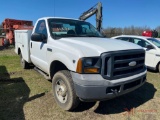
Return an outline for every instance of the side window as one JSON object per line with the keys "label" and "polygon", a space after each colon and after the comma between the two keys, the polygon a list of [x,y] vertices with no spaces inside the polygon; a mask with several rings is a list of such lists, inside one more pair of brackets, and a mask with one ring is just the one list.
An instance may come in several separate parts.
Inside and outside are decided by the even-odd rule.
{"label": "side window", "polygon": [[129,38],[125,37],[122,37],[121,40],[128,41],[129,41]]}
{"label": "side window", "polygon": [[123,38],[119,37],[114,39],[120,39],[121,40]]}
{"label": "side window", "polygon": [[133,39],[132,38],[124,37],[119,37],[115,39],[117,39],[124,40],[122,41],[132,42],[133,44]]}
{"label": "side window", "polygon": [[147,45],[151,45],[151,44],[141,39],[135,38],[134,39],[134,43],[141,46],[141,47],[145,47],[146,49]]}
{"label": "side window", "polygon": [[122,37],[121,40],[129,42],[133,42],[132,38],[126,37]]}
{"label": "side window", "polygon": [[37,24],[35,31],[35,33],[41,33],[46,35],[46,38],[48,36],[47,33],[46,25],[45,20],[40,20]]}

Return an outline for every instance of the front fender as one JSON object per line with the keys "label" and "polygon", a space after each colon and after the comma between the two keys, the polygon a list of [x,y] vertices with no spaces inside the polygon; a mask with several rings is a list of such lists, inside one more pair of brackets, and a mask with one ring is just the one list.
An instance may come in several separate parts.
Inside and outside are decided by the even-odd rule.
{"label": "front fender", "polygon": [[[77,64],[78,58],[75,59],[75,56],[73,60],[73,57],[69,56],[71,57],[65,55],[61,53],[56,53],[52,55],[49,60],[49,67],[50,65],[51,67],[51,63],[54,61],[58,61],[62,63],[71,71],[76,71]],[[50,71],[50,67],[49,68]]]}
{"label": "front fender", "polygon": [[154,64],[153,66],[155,69],[160,61],[160,55],[158,54],[156,54],[156,56],[153,64]]}

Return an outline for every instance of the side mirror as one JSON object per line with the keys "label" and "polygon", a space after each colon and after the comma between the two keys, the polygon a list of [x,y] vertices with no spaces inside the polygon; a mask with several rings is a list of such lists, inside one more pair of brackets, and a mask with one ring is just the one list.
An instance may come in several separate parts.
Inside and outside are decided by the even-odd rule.
{"label": "side mirror", "polygon": [[151,45],[147,45],[146,47],[148,50],[153,49],[155,48]]}
{"label": "side mirror", "polygon": [[45,35],[41,33],[34,33],[31,35],[31,39],[32,41],[41,42],[46,42],[47,38],[46,35]]}

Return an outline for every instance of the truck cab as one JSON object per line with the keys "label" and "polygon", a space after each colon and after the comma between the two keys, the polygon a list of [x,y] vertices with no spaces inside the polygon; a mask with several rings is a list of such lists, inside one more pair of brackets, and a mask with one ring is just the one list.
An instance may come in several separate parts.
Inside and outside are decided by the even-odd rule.
{"label": "truck cab", "polygon": [[[52,80],[53,92],[54,98],[58,105],[65,110],[72,110],[77,107],[80,101],[92,101],[112,99],[113,98],[132,91],[138,88],[144,84],[146,80],[146,67],[144,63],[145,55],[145,51],[139,46],[132,43],[105,38],[97,30],[94,26],[87,22],[79,20],[66,18],[45,17],[37,20],[33,31],[17,30],[15,32],[15,52],[21,56],[21,63],[23,68],[27,68],[29,64],[33,64],[36,68],[47,76],[47,78]],[[27,50],[27,53],[23,52]]]}

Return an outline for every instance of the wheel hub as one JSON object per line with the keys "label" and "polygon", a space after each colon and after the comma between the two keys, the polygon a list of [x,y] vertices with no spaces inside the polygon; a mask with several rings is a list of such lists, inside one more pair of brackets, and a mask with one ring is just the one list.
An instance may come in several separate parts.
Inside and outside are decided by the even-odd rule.
{"label": "wheel hub", "polygon": [[58,99],[61,103],[65,103],[67,101],[68,93],[67,95],[67,90],[66,86],[62,80],[58,80],[56,84],[55,91],[56,89],[56,95]]}

